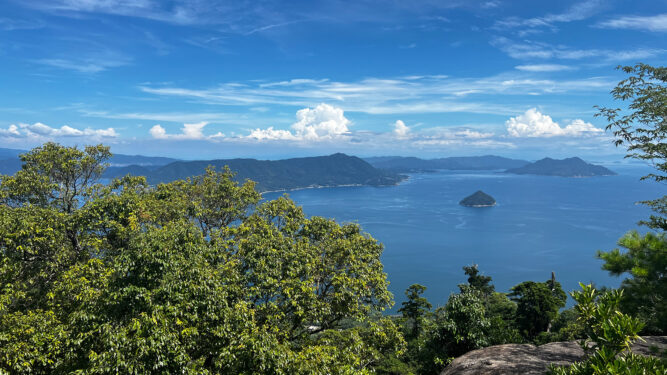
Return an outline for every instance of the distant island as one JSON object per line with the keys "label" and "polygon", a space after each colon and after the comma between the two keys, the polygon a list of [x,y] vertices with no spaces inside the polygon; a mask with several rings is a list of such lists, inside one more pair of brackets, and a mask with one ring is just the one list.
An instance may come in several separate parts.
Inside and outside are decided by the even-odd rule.
{"label": "distant island", "polygon": [[109,168],[104,176],[110,178],[122,176],[126,174],[145,175],[151,184],[167,182],[203,174],[207,166],[213,166],[220,169],[227,165],[232,171],[237,173],[236,180],[241,181],[248,179],[255,181],[257,190],[261,192],[290,190],[294,189],[307,188],[363,185],[378,186],[395,185],[407,177],[393,172],[377,169],[358,157],[338,153],[328,156],[308,157],[279,160],[229,159],[194,161],[178,161],[157,167],[146,167],[134,165],[117,168]]}
{"label": "distant island", "polygon": [[375,167],[400,173],[411,172],[426,172],[438,170],[502,170],[521,167],[529,164],[529,161],[514,159],[491,155],[485,156],[453,157],[430,159],[423,159],[415,157],[388,156],[380,157],[370,157],[363,159]]}
{"label": "distant island", "polygon": [[[360,158],[340,153],[324,156],[296,158],[279,160],[229,159],[186,161],[171,158],[133,155],[114,154],[109,161],[109,166],[101,177],[110,179],[127,175],[146,176],[148,183],[155,184],[169,182],[203,174],[208,166],[213,166],[220,170],[227,165],[236,175],[235,179],[241,182],[249,179],[256,182],[255,188],[260,192],[294,190],[294,189],[345,186],[384,186],[395,185],[408,177],[395,172],[376,168]],[[12,175],[22,168],[18,155],[28,151],[0,148],[0,174]]]}
{"label": "distant island", "polygon": [[480,190],[465,198],[459,202],[460,205],[468,207],[491,207],[496,205],[496,201],[494,198]]}
{"label": "distant island", "polygon": [[602,166],[590,164],[577,157],[573,157],[560,160],[557,159],[545,158],[521,167],[506,170],[506,173],[519,174],[527,174],[553,176],[570,177],[582,177],[603,176],[616,175],[616,173]]}
{"label": "distant island", "polygon": [[[246,158],[187,161],[170,158],[136,155],[113,154],[103,177],[109,179],[126,175],[145,176],[150,184],[164,183],[203,174],[206,167],[210,165],[219,169],[228,165],[236,174],[237,181],[249,179],[257,183],[256,187],[260,192],[289,190],[307,188],[343,186],[384,186],[397,184],[408,177],[400,173],[416,173],[440,170],[503,170],[507,173],[573,177],[580,177],[614,175],[614,172],[604,167],[589,164],[577,157],[560,160],[546,158],[533,163],[523,160],[507,158],[493,155],[426,159],[411,157],[392,156],[360,158],[339,153],[327,156],[308,157],[277,160],[261,160]],[[21,162],[18,156],[27,151],[14,149],[0,148],[0,174],[12,175],[21,168]]]}

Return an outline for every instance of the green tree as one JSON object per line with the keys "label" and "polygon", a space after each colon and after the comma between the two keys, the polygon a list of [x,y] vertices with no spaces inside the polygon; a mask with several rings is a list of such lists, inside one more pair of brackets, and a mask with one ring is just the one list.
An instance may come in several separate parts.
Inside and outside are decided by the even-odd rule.
{"label": "green tree", "polygon": [[[628,152],[626,157],[648,161],[655,167],[656,172],[645,176],[641,179],[652,179],[658,182],[663,182],[667,180],[667,67],[654,67],[644,64],[638,64],[634,66],[617,67],[630,76],[620,82],[611,92],[613,98],[624,102],[629,101],[626,111],[618,108],[597,107],[599,111],[596,115],[606,118],[608,122],[607,129],[611,129],[616,137],[615,145],[626,145]],[[667,230],[667,195],[659,198],[643,202],[653,209],[655,214],[643,223],[654,229]]]}
{"label": "green tree", "polygon": [[486,318],[489,320],[490,324],[487,334],[489,344],[495,345],[522,341],[521,335],[515,327],[515,316],[517,308],[516,303],[508,299],[506,294],[495,292],[495,288],[492,283],[492,277],[481,275],[477,264],[463,267],[464,273],[468,275],[467,284],[460,284],[459,287],[462,293],[467,290],[472,289],[480,292],[484,305]]}
{"label": "green tree", "polygon": [[[23,169],[14,176],[2,176],[0,187],[0,373],[183,373],[202,374],[225,373],[320,374],[367,373],[384,358],[401,356],[404,344],[400,331],[391,322],[371,317],[393,303],[380,259],[383,246],[353,223],[343,225],[321,217],[307,218],[299,207],[286,197],[261,203],[252,183],[237,184],[229,170],[207,170],[204,176],[157,186],[147,185],[145,178],[127,176],[103,185],[96,183],[110,154],[107,147],[93,146],[81,150],[49,143],[22,156]],[[351,328],[344,325],[345,321],[356,322]]]}
{"label": "green tree", "polygon": [[553,375],[591,375],[622,374],[642,374],[651,375],[666,374],[667,366],[657,358],[633,354],[630,350],[633,342],[641,337],[637,336],[642,327],[641,320],[619,312],[618,306],[622,299],[623,290],[614,290],[601,294],[591,285],[580,284],[582,290],[570,293],[577,303],[575,310],[584,329],[587,337],[579,342],[581,346],[588,354],[585,360],[576,363],[570,366],[554,367],[549,372]]}
{"label": "green tree", "polygon": [[412,325],[409,336],[414,339],[422,333],[427,316],[432,306],[430,302],[426,298],[421,296],[426,289],[426,287],[419,284],[411,284],[405,292],[407,300],[402,303],[402,307],[398,311],[402,314],[406,321]]}
{"label": "green tree", "polygon": [[511,288],[510,298],[517,303],[516,317],[519,328],[528,339],[534,339],[540,332],[544,332],[549,329],[551,322],[555,319],[560,308],[564,307],[567,297],[560,284],[552,279],[544,283],[529,281],[523,282]]}
{"label": "green tree", "polygon": [[488,296],[492,294],[495,290],[495,287],[491,284],[492,278],[488,276],[481,275],[478,269],[477,263],[472,265],[463,267],[464,273],[469,276],[467,280],[469,285],[474,288],[480,291],[483,295]]}
{"label": "green tree", "polygon": [[653,334],[664,334],[667,330],[667,269],[667,238],[664,233],[657,234],[649,233],[642,235],[633,230],[619,240],[619,245],[627,250],[623,252],[617,248],[608,252],[597,251],[597,256],[605,262],[602,268],[616,277],[628,273],[631,277],[625,278],[620,286],[625,290],[620,306],[622,311],[639,317],[645,324],[645,332]]}
{"label": "green tree", "polygon": [[476,289],[464,287],[462,293],[450,295],[446,305],[436,310],[435,324],[429,335],[426,345],[423,351],[420,367],[420,373],[430,374],[437,373],[454,358],[472,350],[490,345],[487,333],[490,327],[490,323],[485,314],[483,295]]}

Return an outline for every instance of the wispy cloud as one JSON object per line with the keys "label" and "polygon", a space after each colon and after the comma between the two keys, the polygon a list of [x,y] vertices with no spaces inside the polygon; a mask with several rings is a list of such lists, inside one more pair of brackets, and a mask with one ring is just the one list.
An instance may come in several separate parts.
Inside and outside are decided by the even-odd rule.
{"label": "wispy cloud", "polygon": [[599,49],[595,48],[589,49],[578,49],[560,45],[557,46],[546,43],[526,40],[518,42],[505,37],[497,37],[491,40],[491,44],[513,58],[521,60],[545,60],[549,59],[578,60],[594,58],[598,61],[601,59],[608,63],[620,62],[628,60],[642,59],[659,56],[667,52],[665,49],[651,48],[638,48],[630,50],[621,50]]}
{"label": "wispy cloud", "polygon": [[182,123],[191,122],[205,122],[209,123],[213,122],[220,123],[245,124],[250,123],[246,120],[244,115],[234,113],[212,112],[157,112],[153,113],[149,112],[122,112],[118,113],[114,112],[85,109],[79,109],[78,112],[87,117],[127,120],[139,120],[154,121]]}
{"label": "wispy cloud", "polygon": [[63,59],[40,59],[34,61],[37,63],[57,68],[76,71],[82,73],[97,73],[108,69],[109,68],[121,66],[126,64],[111,63],[103,61],[78,61]]}
{"label": "wispy cloud", "polygon": [[554,64],[533,64],[529,65],[519,65],[514,68],[521,71],[536,72],[550,72],[565,71],[574,70],[577,68],[570,66],[566,65]]}
{"label": "wispy cloud", "polygon": [[658,32],[667,32],[667,13],[649,16],[624,16],[600,22],[594,26],[601,28],[620,29],[630,29],[647,31]]}
{"label": "wispy cloud", "polygon": [[69,70],[85,74],[95,74],[113,68],[129,65],[132,61],[132,59],[122,54],[108,50],[104,50],[86,55],[48,58],[33,60],[35,63],[55,68]]}
{"label": "wispy cloud", "polygon": [[514,72],[483,78],[452,78],[445,76],[416,76],[385,78],[367,78],[357,81],[346,82],[323,79],[297,79],[273,82],[268,81],[226,82],[214,87],[201,89],[156,85],[146,85],[139,87],[143,92],[159,96],[187,98],[209,104],[254,107],[266,105],[280,105],[304,107],[311,107],[323,102],[331,103],[341,107],[348,111],[376,114],[436,113],[462,112],[504,114],[515,113],[517,109],[506,105],[489,103],[488,97],[499,94],[516,96],[527,95],[596,91],[613,87],[614,81],[601,77],[595,77],[566,80],[536,79],[533,74]]}
{"label": "wispy cloud", "polygon": [[10,31],[19,30],[26,30],[37,29],[41,28],[45,26],[44,22],[38,19],[24,20],[26,19],[17,19],[0,17],[0,30]]}
{"label": "wispy cloud", "polygon": [[532,30],[544,28],[555,30],[558,23],[565,23],[584,20],[589,18],[603,9],[604,2],[600,0],[589,0],[576,3],[561,13],[548,14],[540,17],[527,18],[511,17],[496,21],[494,28],[498,30],[502,30],[516,28],[521,28],[524,35],[531,32],[526,30]]}
{"label": "wispy cloud", "polygon": [[305,2],[264,1],[259,4],[251,0],[230,1],[220,0],[203,1],[195,0],[153,1],[148,0],[37,0],[26,2],[25,6],[58,15],[101,14],[140,18],[178,25],[213,26],[220,32],[248,35],[290,25],[301,22],[342,23],[364,22],[393,23],[408,17],[414,20],[433,15],[439,11],[454,8],[474,8],[478,6],[495,7],[498,1],[474,1],[452,0],[446,1],[428,0],[417,2],[388,2],[376,0],[360,0],[352,2],[338,0]]}

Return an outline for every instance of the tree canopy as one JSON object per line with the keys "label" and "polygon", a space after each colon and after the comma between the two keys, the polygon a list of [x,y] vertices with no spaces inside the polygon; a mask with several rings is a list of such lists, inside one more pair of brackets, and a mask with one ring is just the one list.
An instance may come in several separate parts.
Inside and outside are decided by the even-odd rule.
{"label": "tree canopy", "polygon": [[[612,130],[615,137],[615,144],[627,146],[628,153],[625,157],[648,161],[655,167],[656,173],[647,174],[643,179],[652,179],[658,182],[667,181],[667,67],[655,67],[645,64],[638,64],[634,66],[617,67],[630,76],[620,82],[611,92],[613,99],[628,103],[626,109],[618,108],[598,107],[599,112],[595,115],[603,117],[608,121],[607,129]],[[656,199],[643,202],[651,207],[656,214],[643,223],[654,229],[667,230],[667,195]]]}
{"label": "tree canopy", "polygon": [[[23,169],[13,176],[3,176],[0,182],[0,335],[0,370],[9,372],[60,373],[81,371],[88,373],[276,373],[363,373],[385,353],[401,352],[404,341],[392,322],[386,319],[367,321],[371,313],[391,306],[392,298],[381,262],[382,245],[354,224],[343,225],[322,217],[308,217],[287,197],[262,202],[252,182],[234,183],[231,172],[208,169],[203,176],[150,187],[142,177],[122,177],[102,186],[98,180],[110,155],[108,147],[94,145],[83,150],[48,143],[23,155]],[[344,319],[357,322],[355,328],[338,331]]]}

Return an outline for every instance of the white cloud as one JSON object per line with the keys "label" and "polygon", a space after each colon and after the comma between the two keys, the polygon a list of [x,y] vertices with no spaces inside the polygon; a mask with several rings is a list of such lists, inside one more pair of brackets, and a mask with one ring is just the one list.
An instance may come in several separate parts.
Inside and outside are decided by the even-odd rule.
{"label": "white cloud", "polygon": [[459,137],[477,139],[485,138],[489,138],[493,136],[495,134],[488,132],[481,132],[473,130],[468,129],[464,129],[464,130],[457,131],[453,134]]}
{"label": "white cloud", "polygon": [[530,65],[519,65],[514,68],[522,71],[535,72],[551,72],[562,71],[573,70],[574,68],[566,65],[554,64],[534,64]]}
{"label": "white cloud", "polygon": [[305,108],[296,112],[297,122],[292,125],[298,137],[306,139],[313,139],[332,138],[349,133],[348,126],[350,122],[345,116],[342,109],[323,103],[321,103],[313,109]]}
{"label": "white cloud", "polygon": [[4,129],[0,128],[0,135],[4,136],[17,137],[22,137],[23,135],[19,132],[19,128],[14,124],[13,124],[8,127],[10,128]]}
{"label": "white cloud", "polygon": [[251,131],[247,138],[251,138],[262,141],[265,140],[298,140],[298,138],[288,130],[283,130],[275,129],[272,127],[265,129],[255,129]]}
{"label": "white cloud", "polygon": [[[165,97],[185,98],[212,105],[253,107],[262,106],[287,106],[310,107],[323,102],[342,107],[349,112],[360,112],[372,114],[445,113],[457,112],[511,115],[524,108],[490,102],[482,96],[493,95],[523,95],[608,91],[618,82],[608,77],[597,76],[588,78],[568,79],[532,79],[532,73],[517,71],[479,78],[455,78],[444,76],[416,76],[385,78],[370,78],[354,81],[342,81],[297,79],[288,81],[272,82],[247,81],[243,82],[224,82],[213,87],[199,89],[143,85],[140,89],[144,92]],[[234,118],[223,120],[233,124]]]}
{"label": "white cloud", "polygon": [[149,131],[152,137],[156,139],[190,140],[201,140],[208,139],[223,138],[224,134],[220,132],[213,135],[205,135],[203,132],[204,128],[208,125],[209,122],[203,121],[196,123],[185,123],[181,129],[181,132],[177,134],[168,134],[165,129],[165,128],[158,124],[153,126]]}
{"label": "white cloud", "polygon": [[10,125],[7,129],[0,129],[0,136],[18,138],[38,138],[42,139],[60,137],[87,137],[93,139],[110,138],[114,138],[118,136],[114,128],[98,129],[85,128],[83,130],[64,125],[59,128],[54,128],[40,122],[29,124],[22,123],[18,125],[14,124]]}
{"label": "white cloud", "polygon": [[592,16],[601,10],[603,5],[602,0],[588,0],[573,4],[568,9],[561,13],[555,14],[548,14],[542,17],[537,17],[524,19],[516,17],[512,17],[496,21],[494,28],[501,29],[522,27],[531,30],[542,28],[548,28],[552,30],[557,30],[555,23],[565,23],[584,20]]}
{"label": "white cloud", "polygon": [[85,74],[95,74],[113,68],[124,66],[131,63],[131,59],[126,56],[114,51],[108,50],[104,50],[89,54],[88,56],[74,57],[69,56],[66,58],[47,58],[34,60],[35,63],[55,68],[70,70]]}
{"label": "white cloud", "polygon": [[595,25],[596,27],[618,29],[630,29],[643,30],[657,32],[667,32],[667,13],[651,16],[626,16],[601,22]]}
{"label": "white cloud", "polygon": [[595,127],[591,124],[580,119],[576,119],[566,126],[562,127],[549,116],[541,113],[535,108],[531,108],[521,115],[513,117],[506,121],[507,133],[512,137],[542,137],[565,136],[580,136],[600,134],[604,131]]}
{"label": "white cloud", "polygon": [[314,108],[305,108],[297,111],[296,115],[297,121],[291,126],[293,132],[286,130],[278,130],[271,127],[264,129],[255,129],[245,138],[253,138],[259,140],[309,140],[314,141],[332,139],[341,137],[350,133],[348,126],[350,122],[344,115],[344,111],[340,108],[325,103],[321,103]]}
{"label": "white cloud", "polygon": [[666,51],[665,49],[645,48],[638,48],[631,50],[589,49],[574,49],[561,45],[551,45],[547,43],[538,42],[523,40],[525,41],[517,42],[505,37],[498,37],[491,40],[491,45],[506,53],[510,57],[521,60],[545,59],[579,60],[589,58],[596,58],[597,62],[601,59],[606,63],[638,59],[643,59],[663,55]]}
{"label": "white cloud", "polygon": [[486,9],[496,8],[500,6],[500,2],[495,0],[491,1],[489,1],[485,2],[480,5],[481,8]]}
{"label": "white cloud", "polygon": [[394,125],[394,128],[393,132],[396,137],[400,138],[404,138],[408,137],[408,135],[411,129],[407,126],[405,124],[402,120],[397,120]]}
{"label": "white cloud", "polygon": [[150,129],[149,132],[153,138],[160,139],[167,139],[168,137],[166,133],[166,131],[161,125],[157,124]]}

